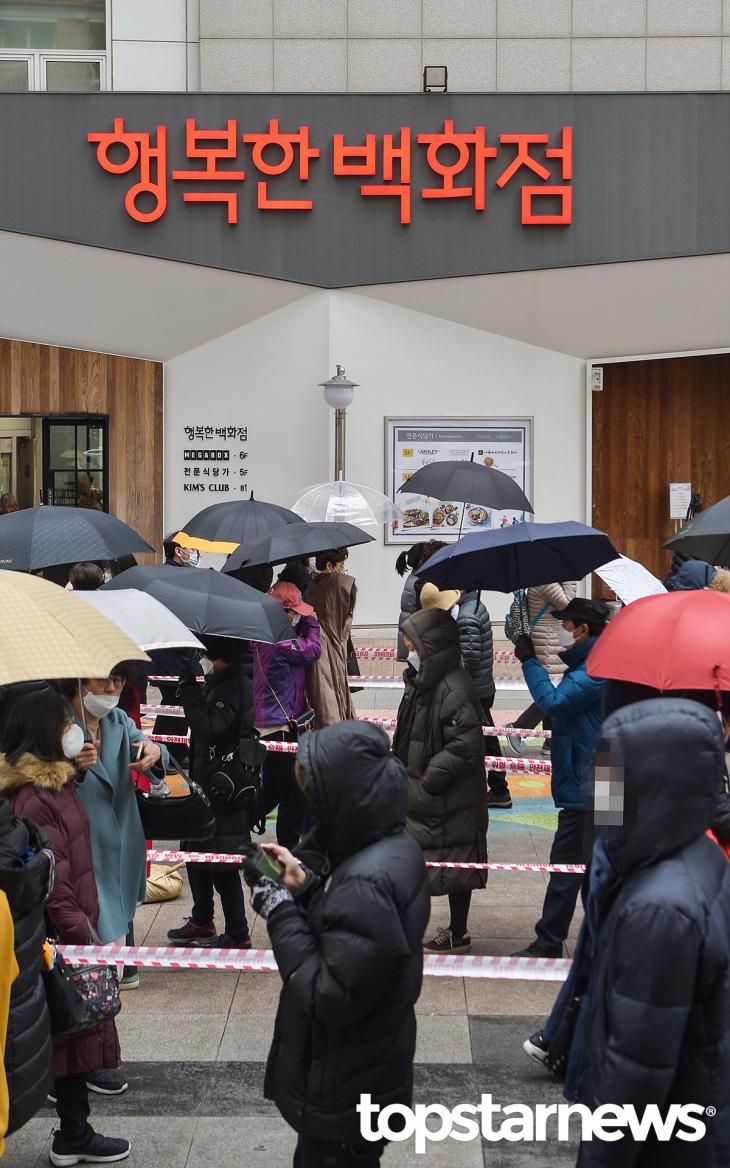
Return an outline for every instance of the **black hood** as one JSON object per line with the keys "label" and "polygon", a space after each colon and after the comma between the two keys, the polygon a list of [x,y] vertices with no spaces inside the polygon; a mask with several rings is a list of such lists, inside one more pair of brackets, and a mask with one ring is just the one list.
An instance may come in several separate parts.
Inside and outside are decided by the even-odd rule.
{"label": "black hood", "polygon": [[306,791],[311,806],[313,833],[319,846],[334,864],[387,836],[400,832],[405,826],[408,802],[407,773],[401,761],[392,754],[388,737],[380,727],[360,721],[346,721],[300,737],[297,757]]}
{"label": "black hood", "polygon": [[460,666],[461,660],[458,626],[455,620],[447,613],[438,609],[428,609],[418,611],[403,622],[402,630],[413,642],[420,657],[420,667],[413,680],[413,685],[418,689],[424,691],[432,688],[446,674]]}
{"label": "black hood", "polygon": [[611,715],[604,723],[597,751],[597,766],[611,766],[613,779],[623,779],[623,826],[605,831],[605,848],[615,869],[621,874],[649,866],[698,839],[712,824],[725,788],[725,768],[724,745],[720,723],[717,714],[693,701],[676,698],[665,698],[636,702]]}

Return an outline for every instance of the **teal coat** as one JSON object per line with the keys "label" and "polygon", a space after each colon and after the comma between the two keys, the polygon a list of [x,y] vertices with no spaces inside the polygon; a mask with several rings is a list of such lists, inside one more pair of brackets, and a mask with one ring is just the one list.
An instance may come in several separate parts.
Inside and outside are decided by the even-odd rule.
{"label": "teal coat", "polygon": [[126,935],[138,903],[144,899],[146,888],[146,845],[130,770],[131,746],[145,737],[127,714],[117,708],[104,716],[99,722],[100,749],[98,762],[87,770],[77,789],[90,821],[93,864],[99,899],[99,920],[97,928],[101,942],[108,943]]}

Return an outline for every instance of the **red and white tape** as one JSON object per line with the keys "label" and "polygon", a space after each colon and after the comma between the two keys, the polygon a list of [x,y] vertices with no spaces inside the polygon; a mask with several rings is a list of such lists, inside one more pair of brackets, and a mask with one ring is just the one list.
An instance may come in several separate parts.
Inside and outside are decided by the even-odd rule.
{"label": "red and white tape", "polygon": [[[355,655],[360,660],[396,660],[396,649],[383,647],[371,646],[355,646]],[[503,663],[513,663],[517,660],[513,651],[507,650],[493,650],[493,661]]]}
{"label": "red and white tape", "polygon": [[[483,863],[431,861],[426,861],[426,868],[452,868],[456,869],[508,871],[538,873],[553,872],[567,874],[582,875],[585,871],[585,865],[576,864],[502,863],[493,862]],[[204,852],[190,852],[177,850],[149,849],[147,853],[147,859],[152,862],[163,863],[219,863],[240,865],[243,857],[239,854]]]}
{"label": "red and white tape", "polygon": [[[58,949],[69,963],[80,966],[99,964],[135,966],[141,968],[198,969],[255,972],[272,972],[278,969],[273,951],[258,949],[220,949],[122,946],[85,946],[59,945]],[[561,982],[566,979],[571,963],[569,959],[499,957],[460,954],[428,955],[424,958],[424,973],[429,976],[478,978]]]}

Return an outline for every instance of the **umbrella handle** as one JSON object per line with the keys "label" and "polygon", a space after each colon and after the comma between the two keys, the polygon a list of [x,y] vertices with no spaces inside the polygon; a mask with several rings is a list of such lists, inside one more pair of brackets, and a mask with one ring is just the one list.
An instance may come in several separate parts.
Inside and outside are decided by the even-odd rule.
{"label": "umbrella handle", "polygon": [[77,681],[79,696],[79,701],[82,725],[84,733],[84,738],[86,742],[91,742],[92,740],[89,734],[85,713],[85,709],[82,695],[81,694],[81,679],[77,677]]}

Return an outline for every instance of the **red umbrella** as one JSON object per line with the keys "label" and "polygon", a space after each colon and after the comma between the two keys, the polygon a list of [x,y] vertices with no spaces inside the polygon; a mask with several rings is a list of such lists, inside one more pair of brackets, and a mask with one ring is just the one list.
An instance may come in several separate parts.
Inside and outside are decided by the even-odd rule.
{"label": "red umbrella", "polygon": [[618,613],[598,639],[587,659],[587,672],[594,677],[634,682],[664,691],[685,689],[730,691],[730,596],[707,589],[650,596],[633,602]]}

